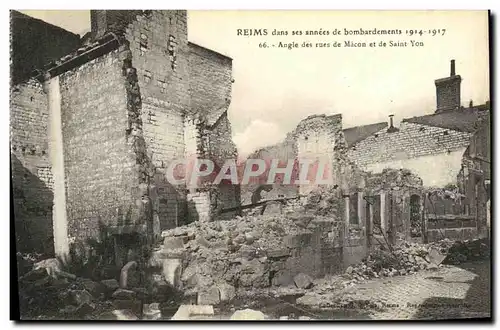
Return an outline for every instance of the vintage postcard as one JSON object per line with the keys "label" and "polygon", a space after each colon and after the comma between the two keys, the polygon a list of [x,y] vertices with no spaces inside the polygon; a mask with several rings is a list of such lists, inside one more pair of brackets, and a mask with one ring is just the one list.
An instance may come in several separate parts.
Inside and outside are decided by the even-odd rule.
{"label": "vintage postcard", "polygon": [[491,319],[490,199],[491,193],[490,13],[486,11],[311,11],[73,10],[69,11],[11,10],[10,142],[12,227],[18,268],[11,281],[19,299],[10,305],[20,313],[11,317],[23,320],[334,320],[422,320]]}

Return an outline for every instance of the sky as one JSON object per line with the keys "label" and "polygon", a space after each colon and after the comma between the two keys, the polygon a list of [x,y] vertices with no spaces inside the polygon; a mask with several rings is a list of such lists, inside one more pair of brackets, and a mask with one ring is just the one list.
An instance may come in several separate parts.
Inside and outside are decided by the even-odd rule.
{"label": "sky", "polygon": [[[242,156],[258,148],[278,142],[302,120],[309,115],[342,113],[344,128],[386,121],[393,113],[396,125],[404,118],[434,113],[436,101],[434,79],[450,76],[450,59],[456,60],[456,72],[462,76],[462,105],[468,105],[471,99],[476,105],[489,100],[489,75],[488,24],[486,11],[422,11],[418,12],[364,11],[188,11],[188,37],[191,41],[229,56],[233,59],[233,85],[232,102],[228,112],[233,132],[233,138]],[[400,36],[291,36],[292,31],[319,30],[355,30],[364,29],[412,29],[423,30],[446,29],[444,35]],[[82,35],[91,29],[89,11],[24,11],[24,13]],[[338,41],[343,44],[345,40],[385,42],[423,41],[424,47],[308,48],[296,48],[292,49],[276,47],[279,42],[313,43]],[[237,29],[260,29],[268,29],[268,36],[237,36]],[[273,29],[289,32],[289,36],[272,36]],[[258,48],[262,42],[275,47]]]}

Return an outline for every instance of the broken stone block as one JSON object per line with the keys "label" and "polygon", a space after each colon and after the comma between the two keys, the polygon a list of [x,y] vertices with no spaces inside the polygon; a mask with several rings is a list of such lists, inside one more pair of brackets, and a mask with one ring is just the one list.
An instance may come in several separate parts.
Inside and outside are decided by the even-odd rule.
{"label": "broken stone block", "polygon": [[140,310],[141,302],[133,299],[116,299],[112,301],[112,304],[115,309],[122,310],[127,310],[136,311]]}
{"label": "broken stone block", "polygon": [[210,242],[204,237],[200,235],[197,235],[195,239],[195,241],[197,244],[206,248],[210,248],[211,246]]}
{"label": "broken stone block", "polygon": [[[67,279],[65,278],[59,278],[55,279],[52,279],[51,282],[51,286],[52,286],[59,289],[63,289],[68,287],[69,285],[69,283]],[[92,290],[97,288],[93,287],[88,287],[84,285],[87,283],[83,282],[84,288],[88,291],[93,295],[94,295],[92,291]],[[90,280],[89,281],[98,285],[100,285],[99,284]],[[98,296],[100,295],[95,295]]]}
{"label": "broken stone block", "polygon": [[75,313],[77,309],[77,307],[72,305],[68,305],[58,311],[62,314],[71,315]]}
{"label": "broken stone block", "polygon": [[430,263],[427,267],[428,270],[434,271],[438,269],[438,265],[437,265],[434,263]]}
{"label": "broken stone block", "polygon": [[217,286],[219,290],[220,294],[220,301],[224,302],[231,301],[236,295],[236,289],[231,285],[227,283],[218,283]]}
{"label": "broken stone block", "polygon": [[83,317],[92,313],[95,309],[95,305],[96,304],[84,302],[86,303],[83,303],[76,308],[75,313],[80,316]]}
{"label": "broken stone block", "polygon": [[73,304],[78,306],[84,303],[91,303],[93,299],[92,295],[87,291],[85,290],[72,290],[69,295],[72,303]]}
{"label": "broken stone block", "polygon": [[288,270],[281,270],[276,273],[272,279],[272,285],[275,286],[281,286],[285,287],[294,284],[294,279],[290,271]]}
{"label": "broken stone block", "polygon": [[313,282],[312,278],[308,275],[303,273],[299,273],[294,277],[294,281],[297,287],[303,289],[307,289],[313,286]]}
{"label": "broken stone block", "polygon": [[162,270],[165,281],[173,287],[176,288],[180,287],[181,281],[180,279],[182,271],[182,260],[180,259],[165,259],[162,266],[163,266]]}
{"label": "broken stone block", "polygon": [[233,243],[237,244],[241,244],[245,243],[245,242],[246,239],[244,235],[239,235],[233,239]]}
{"label": "broken stone block", "polygon": [[46,270],[43,268],[37,268],[39,269],[34,269],[25,274],[20,280],[29,282],[34,281],[45,278],[48,274]]}
{"label": "broken stone block", "polygon": [[245,236],[245,243],[249,245],[253,244],[255,241],[255,237],[250,233],[246,233]]}
{"label": "broken stone block", "polygon": [[136,292],[135,292],[131,290],[123,289],[119,288],[114,292],[112,296],[114,299],[127,300],[134,299],[136,296]]}
{"label": "broken stone block", "polygon": [[248,287],[252,286],[256,288],[260,288],[269,287],[270,283],[269,275],[268,270],[265,264],[260,263],[257,259],[252,259],[254,260],[249,261],[242,265],[241,272],[237,277],[241,286]]}
{"label": "broken stone block", "polygon": [[345,273],[348,274],[352,274],[354,270],[355,269],[351,266],[350,266],[346,269]]}
{"label": "broken stone block", "polygon": [[95,298],[99,298],[104,291],[104,286],[100,283],[95,282],[89,279],[84,279],[82,282],[83,287]]}
{"label": "broken stone block", "polygon": [[266,203],[263,215],[272,215],[281,214],[282,212],[282,204],[279,202],[270,202]]}
{"label": "broken stone block", "polygon": [[267,250],[267,257],[269,258],[276,259],[280,258],[287,257],[290,255],[289,251],[287,248],[283,248],[281,249],[271,249]]}
{"label": "broken stone block", "polygon": [[48,275],[51,276],[55,277],[57,272],[59,272],[62,270],[62,266],[60,261],[58,259],[54,258],[50,258],[41,261],[34,264],[34,269],[45,269]]}
{"label": "broken stone block", "polygon": [[33,283],[32,282],[32,287],[38,289],[42,288],[43,287],[47,286],[51,283],[51,279],[52,279],[50,276],[46,275],[45,277],[37,280]]}
{"label": "broken stone block", "polygon": [[149,320],[157,320],[161,318],[161,311],[159,307],[159,303],[152,303],[150,304],[144,304],[143,307],[143,315],[144,319]]}
{"label": "broken stone block", "polygon": [[117,280],[115,279],[110,279],[106,280],[102,280],[101,282],[104,286],[105,290],[109,292],[113,292],[117,289],[119,288],[119,284]]}
{"label": "broken stone block", "polygon": [[209,305],[181,305],[171,319],[172,320],[189,320],[190,315],[205,315],[209,316],[214,314],[213,306]]}
{"label": "broken stone block", "polygon": [[214,286],[212,286],[212,287],[206,290],[204,290],[198,293],[198,297],[197,302],[198,305],[216,305],[220,303],[220,292],[218,287]]}
{"label": "broken stone block", "polygon": [[138,320],[138,318],[132,311],[128,310],[115,310],[111,313],[116,317],[116,320]]}
{"label": "broken stone block", "polygon": [[140,283],[140,276],[137,270],[137,263],[134,261],[129,261],[122,269],[120,275],[120,283],[119,281],[120,288],[130,288],[138,286]]}
{"label": "broken stone block", "polygon": [[166,250],[176,249],[180,249],[184,248],[184,242],[182,237],[165,237],[163,244],[163,249]]}
{"label": "broken stone block", "polygon": [[288,235],[283,238],[285,246],[289,248],[297,248],[303,246],[307,246],[311,241],[313,236],[312,233],[300,233],[302,234]]}
{"label": "broken stone block", "polygon": [[239,255],[244,259],[251,260],[255,258],[256,256],[256,249],[253,247],[247,245],[243,245],[239,250]]}
{"label": "broken stone block", "polygon": [[246,309],[242,310],[239,310],[233,313],[233,314],[230,318],[230,320],[265,320],[266,318],[265,314],[262,313],[262,312],[250,309]]}

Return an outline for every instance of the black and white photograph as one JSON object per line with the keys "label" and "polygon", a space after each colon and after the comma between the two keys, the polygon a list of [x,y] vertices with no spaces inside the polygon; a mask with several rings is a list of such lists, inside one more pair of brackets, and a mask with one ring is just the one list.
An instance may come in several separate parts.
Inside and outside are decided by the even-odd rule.
{"label": "black and white photograph", "polygon": [[487,10],[159,10],[18,10],[10,9],[9,143],[10,147],[10,255],[14,265],[10,275],[11,319],[26,321],[287,321],[492,321],[491,141],[491,13]]}

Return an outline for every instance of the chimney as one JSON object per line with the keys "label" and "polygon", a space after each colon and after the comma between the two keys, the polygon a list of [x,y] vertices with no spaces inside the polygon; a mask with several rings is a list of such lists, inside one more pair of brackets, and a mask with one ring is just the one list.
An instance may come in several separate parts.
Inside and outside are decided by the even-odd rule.
{"label": "chimney", "polygon": [[137,16],[146,12],[142,10],[90,10],[91,26],[91,36],[93,40],[98,39],[105,35],[108,32],[112,32],[119,35],[124,33],[128,25],[135,20]]}
{"label": "chimney", "polygon": [[90,12],[91,24],[91,37],[93,40],[101,38],[106,32],[107,30],[107,11],[105,10],[91,10]]}
{"label": "chimney", "polygon": [[436,113],[458,109],[461,103],[461,79],[460,75],[456,75],[455,66],[455,61],[453,58],[450,63],[450,76],[448,77],[435,80],[437,105],[436,106]]}
{"label": "chimney", "polygon": [[389,128],[387,130],[388,133],[391,133],[399,131],[399,129],[395,127],[394,128],[393,119],[394,115],[392,114],[390,115],[389,116]]}

